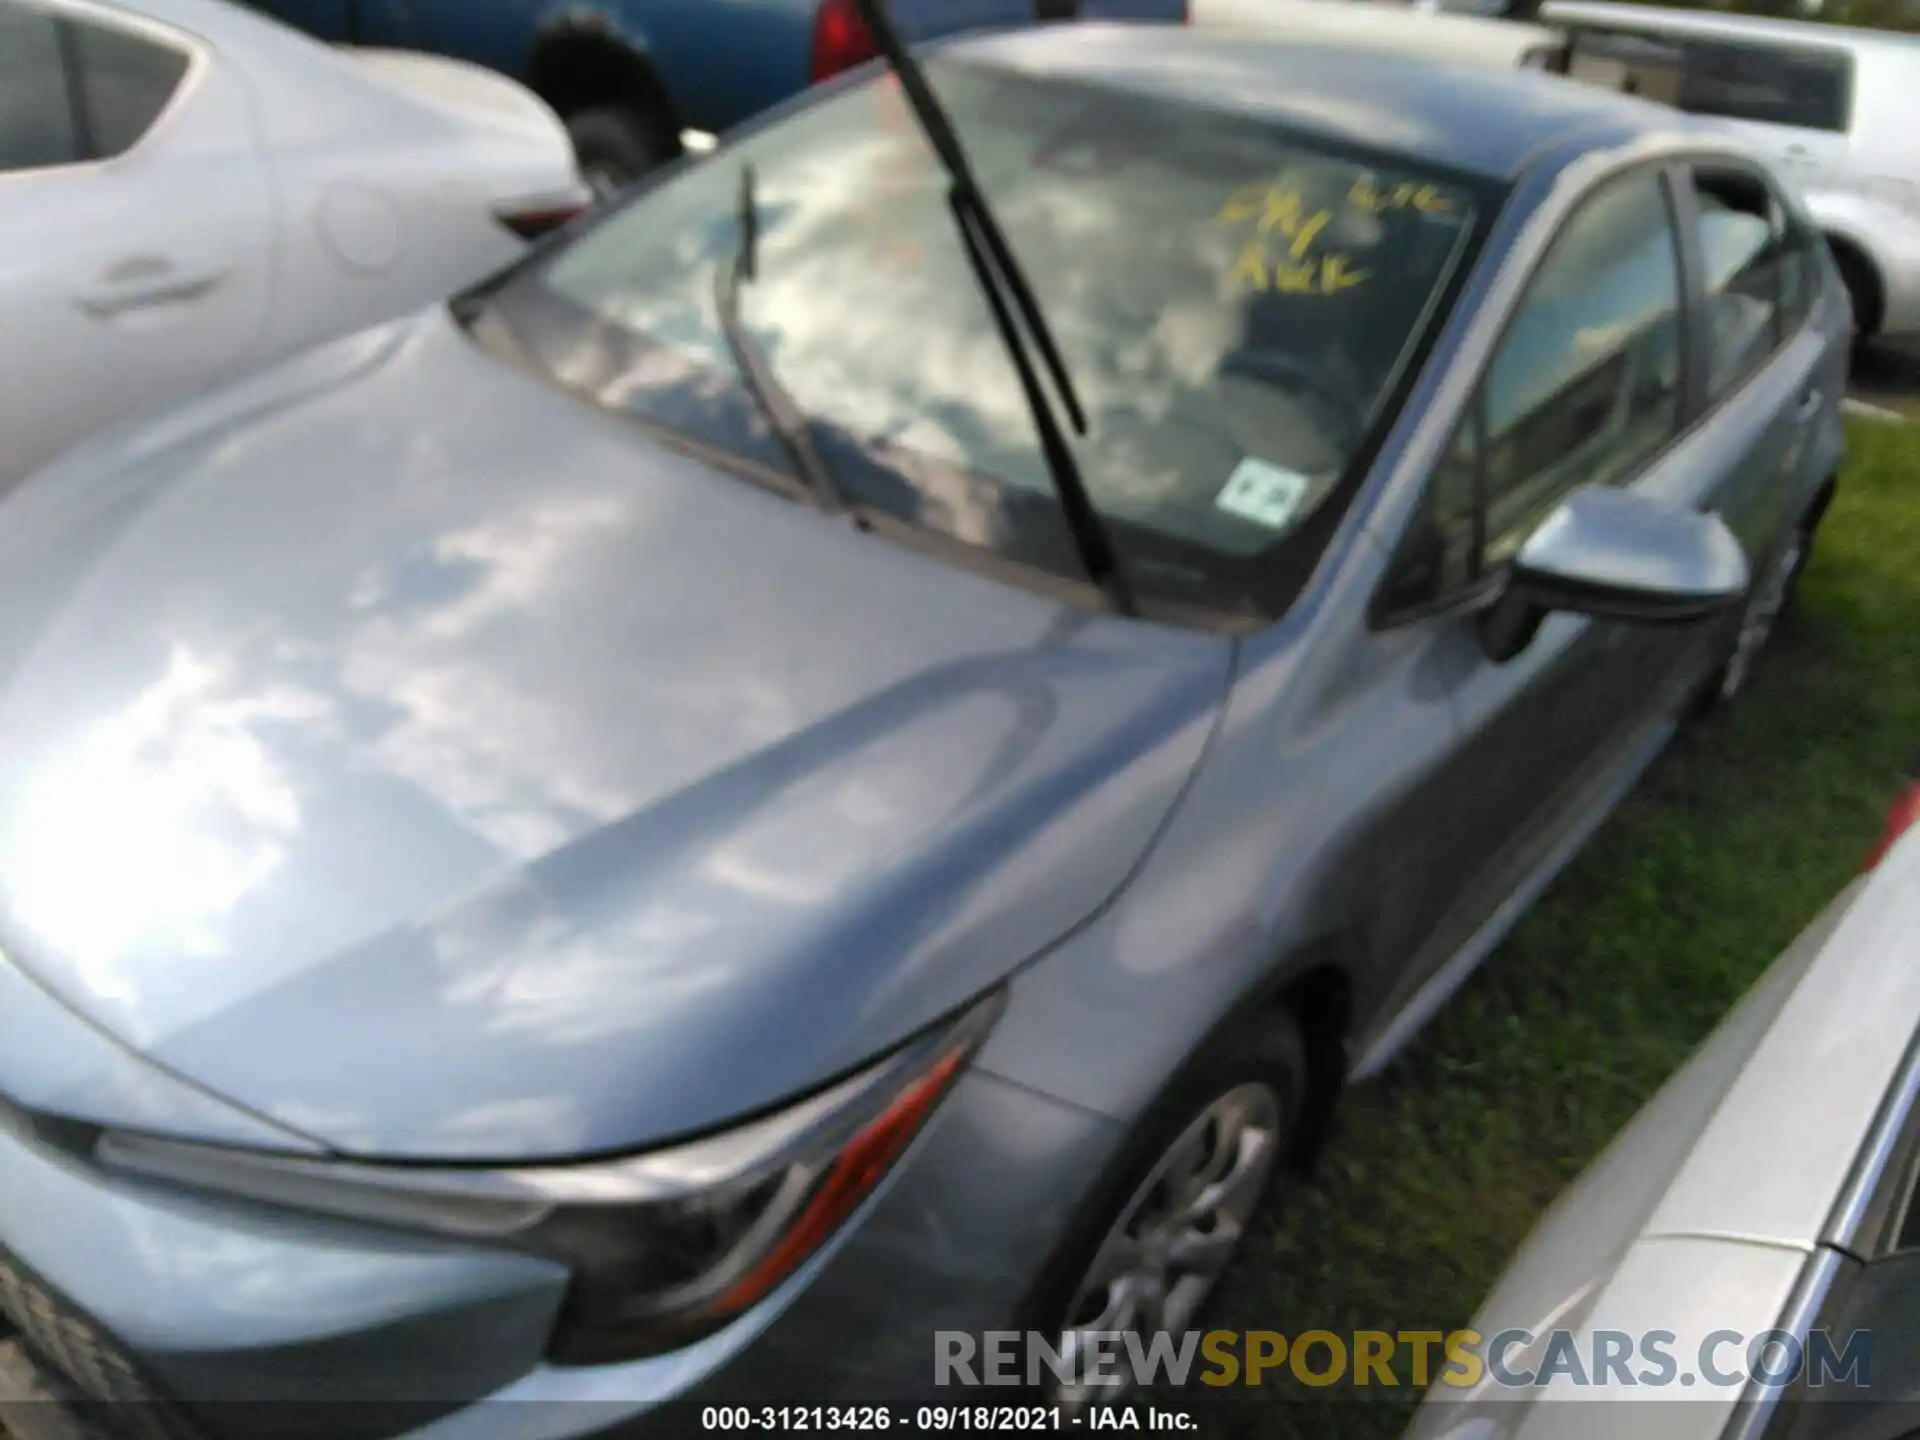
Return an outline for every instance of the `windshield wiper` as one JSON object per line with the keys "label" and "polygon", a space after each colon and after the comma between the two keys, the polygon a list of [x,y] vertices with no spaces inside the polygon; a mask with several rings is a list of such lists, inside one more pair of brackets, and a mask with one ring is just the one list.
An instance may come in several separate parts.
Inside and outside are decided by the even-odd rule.
{"label": "windshield wiper", "polygon": [[750,161],[741,165],[736,215],[738,237],[732,257],[715,272],[715,299],[718,321],[737,371],[753,403],[780,442],[799,477],[828,510],[845,509],[844,497],[831,471],[814,448],[808,418],[774,374],[740,320],[740,289],[756,278],[759,223],[755,171]]}
{"label": "windshield wiper", "polygon": [[912,112],[949,178],[948,199],[969,260],[1017,372],[1067,524],[1088,577],[1107,594],[1117,612],[1128,616],[1138,613],[1104,521],[1093,504],[1026,342],[1031,337],[1076,434],[1086,434],[1087,422],[1067,368],[1030,285],[979,186],[954,127],[917,64],[892,27],[882,0],[854,0],[855,6],[902,87]]}

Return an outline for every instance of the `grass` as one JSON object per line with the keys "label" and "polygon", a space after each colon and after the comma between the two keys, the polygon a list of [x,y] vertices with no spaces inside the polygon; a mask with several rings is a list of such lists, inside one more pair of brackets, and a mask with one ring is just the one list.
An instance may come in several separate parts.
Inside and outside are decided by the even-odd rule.
{"label": "grass", "polygon": [[[1391,1072],[1344,1098],[1337,1134],[1314,1185],[1289,1196],[1230,1277],[1211,1323],[1235,1329],[1451,1329],[1465,1324],[1541,1211],[1686,1058],[1740,994],[1858,869],[1904,772],[1920,753],[1920,427],[1852,422],[1849,465],[1794,611],[1740,706],[1682,736],[1582,856]],[[1399,1435],[1419,1397],[1413,1390],[1310,1389],[1271,1372],[1262,1388],[1190,1394],[1209,1434],[1356,1440]]]}

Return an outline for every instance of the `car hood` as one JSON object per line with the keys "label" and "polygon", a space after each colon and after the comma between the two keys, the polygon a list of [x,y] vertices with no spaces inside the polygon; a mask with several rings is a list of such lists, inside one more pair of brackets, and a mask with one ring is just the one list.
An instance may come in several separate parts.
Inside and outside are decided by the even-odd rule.
{"label": "car hood", "polygon": [[371,1155],[474,1159],[554,1157],[640,1146],[766,1107],[850,1067],[986,989],[1099,908],[1140,861],[1202,752],[1231,672],[1228,640],[1085,613],[888,542],[661,448],[631,426],[483,353],[439,312],[336,343],[164,421],[90,442],[0,505],[0,567],[11,587],[0,625],[0,944],[17,967],[100,1029],[182,1077],[338,1151]]}

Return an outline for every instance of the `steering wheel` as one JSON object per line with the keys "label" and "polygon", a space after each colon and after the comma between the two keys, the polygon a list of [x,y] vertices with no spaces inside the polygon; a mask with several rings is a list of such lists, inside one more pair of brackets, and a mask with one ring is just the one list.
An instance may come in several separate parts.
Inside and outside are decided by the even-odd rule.
{"label": "steering wheel", "polygon": [[1278,350],[1242,350],[1231,352],[1220,365],[1219,375],[1223,379],[1236,375],[1310,397],[1336,424],[1333,436],[1342,451],[1351,452],[1363,437],[1366,419],[1363,405],[1348,385],[1297,356]]}

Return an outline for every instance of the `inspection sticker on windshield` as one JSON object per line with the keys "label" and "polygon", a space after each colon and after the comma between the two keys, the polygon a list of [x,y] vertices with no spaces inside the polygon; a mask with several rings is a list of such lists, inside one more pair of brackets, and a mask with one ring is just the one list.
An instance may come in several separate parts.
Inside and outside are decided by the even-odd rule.
{"label": "inspection sticker on windshield", "polygon": [[1276,531],[1287,527],[1296,515],[1311,486],[1310,478],[1295,471],[1250,456],[1241,460],[1216,498],[1216,507],[1240,518]]}

